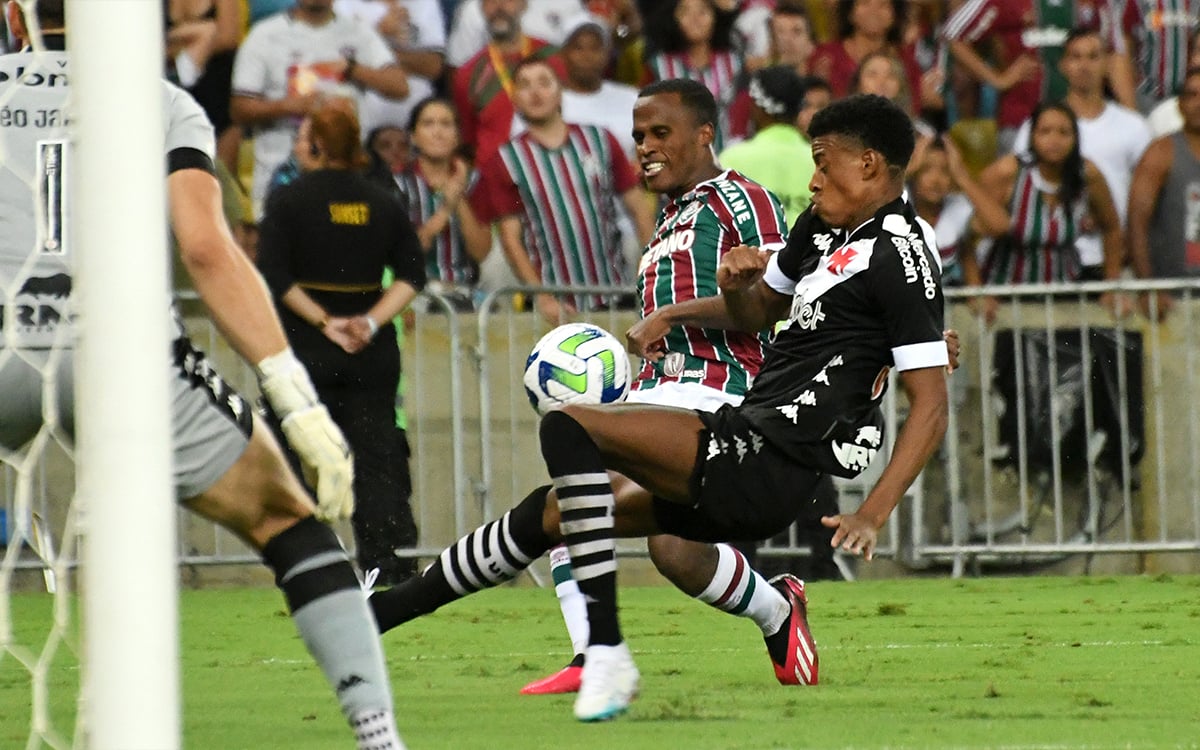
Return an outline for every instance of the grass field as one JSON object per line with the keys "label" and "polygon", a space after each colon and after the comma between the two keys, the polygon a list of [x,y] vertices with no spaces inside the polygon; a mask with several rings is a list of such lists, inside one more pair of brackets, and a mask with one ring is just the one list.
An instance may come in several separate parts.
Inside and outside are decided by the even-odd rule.
{"label": "grass field", "polygon": [[[1052,578],[887,581],[811,584],[811,624],[820,646],[821,686],[786,689],[776,685],[754,624],[706,608],[669,588],[630,588],[620,592],[625,631],[642,672],[642,694],[625,717],[604,725],[578,725],[571,716],[571,697],[519,697],[519,686],[563,663],[565,636],[552,594],[531,588],[505,588],[462,601],[385,636],[400,727],[411,750],[535,750],[561,748],[781,750],[785,748],[1135,748],[1200,747],[1200,577]],[[273,589],[186,591],[182,600],[186,747],[192,750],[323,750],[353,746],[332,698],[304,651]],[[24,748],[29,734],[29,678],[11,655],[0,656],[0,748]],[[71,649],[62,649],[49,672],[55,724],[69,733],[78,671]],[[12,601],[17,643],[32,645],[43,641],[51,606],[47,596],[17,595]]]}

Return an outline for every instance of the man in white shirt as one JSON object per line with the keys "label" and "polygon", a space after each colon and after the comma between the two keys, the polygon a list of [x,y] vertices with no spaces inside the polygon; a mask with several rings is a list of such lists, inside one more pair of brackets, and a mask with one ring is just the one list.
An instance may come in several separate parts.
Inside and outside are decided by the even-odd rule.
{"label": "man in white shirt", "polygon": [[272,172],[288,158],[299,123],[321,99],[333,96],[349,97],[361,108],[364,94],[368,89],[393,100],[409,96],[408,78],[386,43],[373,28],[356,19],[335,15],[332,0],[299,0],[291,10],[264,19],[253,27],[237,53],[232,81],[231,116],[236,123],[253,127],[255,163],[251,194],[257,219],[260,215]]}
{"label": "man in white shirt", "polygon": [[[446,63],[451,67],[460,67],[486,46],[489,41],[488,27],[481,8],[481,0],[463,0],[459,5],[454,17],[446,50]],[[557,46],[565,41],[568,21],[583,11],[583,3],[579,0],[529,0],[520,20],[521,29],[526,35],[543,40]]]}
{"label": "man in white shirt", "polygon": [[[1078,119],[1080,148],[1083,156],[1094,163],[1106,179],[1122,225],[1125,226],[1133,171],[1152,137],[1145,119],[1136,112],[1105,98],[1104,93],[1105,72],[1108,66],[1108,54],[1100,32],[1093,30],[1073,30],[1064,43],[1060,68],[1068,84],[1068,91],[1064,101]],[[1093,232],[1080,237],[1076,243],[1086,279],[1098,279],[1091,269],[1102,268],[1103,256],[1100,237]],[[1030,123],[1026,121],[1019,130],[1014,145],[1014,152],[1020,154],[1029,148]]]}
{"label": "man in white shirt", "polygon": [[566,36],[562,44],[560,53],[567,73],[562,96],[563,118],[568,122],[596,125],[605,128],[616,137],[626,155],[631,158],[635,155],[635,146],[632,135],[632,111],[638,95],[634,87],[604,79],[604,74],[608,66],[612,50],[610,32],[604,22],[594,15],[584,13],[568,21]]}
{"label": "man in white shirt", "polygon": [[445,18],[439,0],[335,0],[334,11],[338,16],[349,16],[360,20],[376,30],[393,51],[396,60],[408,75],[409,95],[401,100],[392,100],[368,90],[359,114],[364,136],[380,126],[407,127],[411,113],[417,104],[435,93],[434,83],[444,75],[446,38]]}

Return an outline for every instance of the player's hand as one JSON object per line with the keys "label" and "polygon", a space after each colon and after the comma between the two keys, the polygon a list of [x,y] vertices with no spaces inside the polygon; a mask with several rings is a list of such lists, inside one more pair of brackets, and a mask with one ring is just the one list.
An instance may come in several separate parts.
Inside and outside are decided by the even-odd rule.
{"label": "player's hand", "polygon": [[289,348],[262,361],[256,366],[262,391],[277,416],[288,442],[300,457],[306,482],[317,491],[317,517],[326,521],[350,517],[354,508],[353,481],[354,470],[351,453],[343,435],[331,418],[325,406],[319,402],[308,373]]}
{"label": "player's hand", "polygon": [[861,555],[867,560],[871,560],[877,539],[877,528],[871,521],[857,514],[840,514],[833,516],[825,516],[821,518],[821,522],[825,527],[836,529],[831,541],[831,546],[836,549],[840,546],[843,550],[855,555]]}
{"label": "player's hand", "polygon": [[953,373],[959,366],[959,358],[961,351],[961,345],[958,333],[955,329],[948,329],[943,332],[943,336],[947,346],[949,362],[947,366],[947,373]]}
{"label": "player's hand", "polygon": [[665,354],[665,338],[672,326],[664,313],[659,309],[639,321],[626,332],[627,351],[652,362],[658,362]]}
{"label": "player's hand", "polygon": [[761,278],[772,252],[745,245],[739,245],[732,248],[722,257],[717,272],[718,287],[723,291],[740,291],[748,288]]}

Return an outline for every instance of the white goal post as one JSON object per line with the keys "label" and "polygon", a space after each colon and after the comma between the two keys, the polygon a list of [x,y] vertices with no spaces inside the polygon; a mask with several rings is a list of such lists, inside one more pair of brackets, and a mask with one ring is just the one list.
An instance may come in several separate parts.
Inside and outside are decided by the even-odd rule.
{"label": "white goal post", "polygon": [[82,575],[84,656],[79,727],[85,735],[84,746],[96,750],[169,750],[181,746],[176,545],[176,505],[173,501],[167,359],[169,349],[168,284],[162,72],[164,56],[161,0],[66,0],[75,149],[69,176],[72,208],[68,221],[77,252],[75,306],[78,315],[77,376],[77,501],[82,502]]}

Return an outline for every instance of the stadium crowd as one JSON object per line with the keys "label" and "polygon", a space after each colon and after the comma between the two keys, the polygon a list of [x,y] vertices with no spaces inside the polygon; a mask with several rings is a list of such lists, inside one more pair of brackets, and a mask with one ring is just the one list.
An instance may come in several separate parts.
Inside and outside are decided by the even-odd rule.
{"label": "stadium crowd", "polygon": [[[910,112],[920,138],[909,171],[909,196],[920,214],[936,227],[949,285],[1192,275],[1200,265],[1200,141],[1190,141],[1188,71],[1200,61],[1196,40],[1200,0],[440,0],[164,0],[168,76],[196,96],[217,129],[232,222],[242,245],[252,257],[269,190],[298,176],[305,155],[292,154],[301,121],[331,97],[354,101],[377,178],[404,197],[424,251],[430,288],[468,307],[483,289],[519,280],[561,284],[621,284],[634,278],[648,219],[618,188],[595,198],[597,164],[615,176],[643,173],[629,131],[637,88],[656,80],[685,76],[705,83],[720,105],[715,151],[782,197],[791,220],[805,206],[810,160],[797,156],[793,170],[754,174],[773,161],[747,154],[804,151],[806,124],[817,109],[852,92],[882,94]],[[586,128],[531,134],[515,100],[515,68],[526,58],[544,59],[560,80],[562,120]],[[795,136],[781,140],[778,119],[755,104],[779,105],[752,74],[784,67],[796,77],[767,76],[801,101]],[[549,207],[528,166],[568,144],[579,167],[554,188],[568,199]],[[596,236],[537,234],[548,217]],[[537,305],[546,317],[568,316],[572,305]],[[977,311],[991,317],[996,303],[982,299]],[[596,225],[615,215],[620,234]],[[658,206],[650,192],[641,197],[650,212]],[[1171,302],[1164,295],[1155,308],[1164,314]],[[764,129],[774,134],[753,146]]]}

